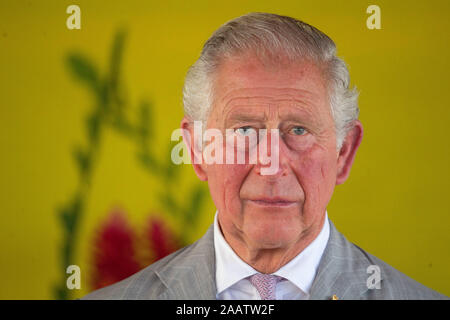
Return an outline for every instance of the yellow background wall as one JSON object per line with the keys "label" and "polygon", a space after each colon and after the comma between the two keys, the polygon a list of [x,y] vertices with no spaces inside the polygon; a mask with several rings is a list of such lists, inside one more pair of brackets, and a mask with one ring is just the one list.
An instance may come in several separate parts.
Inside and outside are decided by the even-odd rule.
{"label": "yellow background wall", "polygon": [[[0,8],[0,299],[54,299],[52,288],[61,278],[60,251],[62,234],[56,211],[76,188],[77,172],[72,159],[73,145],[84,142],[84,118],[92,103],[89,93],[69,74],[65,60],[68,52],[79,51],[92,59],[101,70],[107,67],[113,36],[120,26],[128,31],[123,63],[123,78],[131,104],[136,104],[142,97],[152,101],[156,109],[154,130],[157,134],[155,149],[162,158],[173,129],[177,128],[182,116],[181,91],[185,72],[198,56],[203,43],[216,28],[231,18],[253,11],[264,11],[288,15],[304,20],[328,34],[337,44],[339,53],[349,65],[352,81],[360,90],[361,120],[365,129],[364,139],[348,182],[338,187],[328,210],[330,218],[348,239],[416,280],[446,295],[450,295],[450,219],[448,201],[450,174],[449,129],[450,112],[448,96],[450,87],[449,1],[323,1],[264,1],[91,1],[1,1]],[[161,211],[153,193],[156,181],[136,164],[133,146],[115,132],[107,132],[104,137],[85,215],[81,222],[75,260],[82,270],[82,289],[73,293],[73,297],[80,297],[89,291],[83,272],[89,268],[90,240],[98,223],[117,205],[125,210],[134,226],[139,226],[147,216]],[[201,224],[191,233],[191,242],[201,236],[211,222],[215,208],[209,199],[201,214]],[[381,7],[382,30],[368,30],[366,9],[371,3]],[[66,9],[72,3],[81,7],[81,30],[68,30]],[[190,183],[197,183],[192,169],[186,165],[183,169],[184,184],[180,185],[179,198]]]}

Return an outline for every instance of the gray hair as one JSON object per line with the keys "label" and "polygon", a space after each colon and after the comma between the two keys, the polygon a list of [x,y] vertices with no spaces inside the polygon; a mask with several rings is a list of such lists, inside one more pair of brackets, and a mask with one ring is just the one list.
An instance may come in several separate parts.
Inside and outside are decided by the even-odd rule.
{"label": "gray hair", "polygon": [[186,76],[183,93],[184,114],[191,120],[197,120],[206,122],[213,102],[214,80],[214,73],[222,60],[240,53],[254,52],[262,56],[268,56],[274,59],[281,54],[292,62],[307,59],[314,61],[323,69],[325,77],[328,82],[328,92],[331,111],[334,120],[337,139],[337,147],[340,148],[346,135],[359,115],[358,100],[358,91],[354,88],[349,88],[350,79],[348,70],[344,61],[336,56],[336,45],[328,36],[314,27],[303,22],[290,17],[266,13],[251,13],[232,20],[221,26],[206,42],[199,58],[190,68]]}

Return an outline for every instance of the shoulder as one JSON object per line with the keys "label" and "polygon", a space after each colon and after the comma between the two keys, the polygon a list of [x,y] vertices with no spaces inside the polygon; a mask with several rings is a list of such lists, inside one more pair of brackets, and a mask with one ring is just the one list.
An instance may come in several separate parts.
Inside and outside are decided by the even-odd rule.
{"label": "shoulder", "polygon": [[[155,299],[159,294],[163,292],[165,288],[164,284],[160,279],[157,273],[167,265],[172,263],[174,260],[182,258],[185,253],[189,251],[189,246],[187,246],[154,263],[129,277],[112,285],[99,289],[83,297],[82,300],[111,300],[134,299]],[[145,296],[142,295],[146,292]]]}
{"label": "shoulder", "polygon": [[170,287],[171,283],[169,283],[171,278],[175,278],[174,270],[182,269],[186,266],[189,266],[195,258],[200,252],[205,253],[205,246],[210,246],[211,237],[209,229],[205,236],[196,242],[177,251],[154,263],[131,276],[117,283],[95,291],[83,297],[82,300],[114,300],[131,299],[135,300],[140,299],[157,299]]}
{"label": "shoulder", "polygon": [[447,299],[447,297],[419,283],[346,239],[346,237],[340,233],[330,221],[330,234],[327,246],[321,260],[312,290],[312,298],[317,299],[329,298],[335,293],[344,299],[383,299],[416,300]]}
{"label": "shoulder", "polygon": [[[361,298],[364,299],[385,299],[408,300],[435,300],[448,299],[447,297],[425,286],[401,272],[375,256],[367,252],[356,245],[349,242],[349,245],[354,254],[358,256],[361,260],[365,259],[367,267],[366,270],[366,285],[368,289]],[[376,285],[375,280],[371,281],[371,280],[376,278],[378,272],[381,281]]]}

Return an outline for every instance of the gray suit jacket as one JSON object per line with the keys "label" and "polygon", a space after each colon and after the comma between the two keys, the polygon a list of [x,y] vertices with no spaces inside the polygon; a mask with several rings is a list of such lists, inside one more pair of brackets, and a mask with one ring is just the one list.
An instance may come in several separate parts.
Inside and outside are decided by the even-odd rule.
{"label": "gray suit jacket", "polygon": [[[448,298],[418,283],[350,242],[338,231],[330,221],[330,237],[323,255],[314,281],[310,291],[310,299],[331,299],[334,294],[340,299],[448,299]],[[112,285],[92,292],[82,299],[182,299],[193,300],[216,299],[215,272],[214,230],[212,225],[203,237],[193,244],[177,251],[124,280]],[[380,272],[380,278],[379,289],[373,286],[374,282],[370,281],[372,289],[368,288],[367,282],[373,271],[369,273],[367,269],[370,265],[378,265]]]}

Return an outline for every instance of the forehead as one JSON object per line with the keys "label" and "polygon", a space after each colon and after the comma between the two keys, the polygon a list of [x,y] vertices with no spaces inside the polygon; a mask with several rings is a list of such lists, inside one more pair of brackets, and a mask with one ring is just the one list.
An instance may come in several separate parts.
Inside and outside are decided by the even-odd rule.
{"label": "forehead", "polygon": [[218,68],[215,79],[214,102],[214,108],[223,115],[235,109],[247,106],[246,110],[253,110],[259,106],[287,107],[322,112],[329,109],[328,96],[325,80],[319,67],[312,62],[306,61],[294,64],[280,63],[270,63],[264,62],[254,56],[246,56],[226,59]]}

